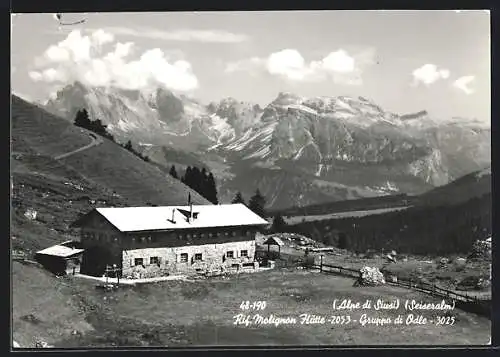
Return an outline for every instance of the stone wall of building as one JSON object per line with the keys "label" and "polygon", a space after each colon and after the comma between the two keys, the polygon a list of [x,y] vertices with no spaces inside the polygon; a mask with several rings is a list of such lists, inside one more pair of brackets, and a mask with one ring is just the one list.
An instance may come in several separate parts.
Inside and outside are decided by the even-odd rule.
{"label": "stone wall of building", "polygon": [[[192,245],[177,247],[143,248],[144,249],[124,250],[122,257],[122,276],[126,278],[142,278],[160,276],[177,273],[212,272],[242,269],[246,267],[254,268],[255,246],[255,240],[216,244]],[[135,265],[137,259],[142,259],[143,265]],[[197,260],[196,254],[201,254],[201,260]],[[228,252],[233,252],[233,258],[228,256]],[[247,255],[242,257],[242,251],[246,251]],[[154,259],[158,258],[157,262],[151,260],[152,256]]]}
{"label": "stone wall of building", "polygon": [[[107,265],[115,264],[122,269],[122,276],[151,277],[177,273],[200,272],[209,272],[233,267],[251,266],[255,259],[255,238],[256,226],[236,226],[184,229],[180,230],[121,233],[100,215],[95,213],[87,217],[81,227],[80,234],[80,240],[85,251],[81,267],[82,273],[101,276]],[[135,266],[135,258],[143,258],[143,265]],[[187,262],[180,262],[182,252],[187,254]],[[234,258],[224,257],[227,251],[233,251]],[[247,250],[249,257],[241,257],[241,250]],[[202,261],[195,260],[195,254],[202,254]],[[151,257],[158,257],[160,262],[150,262]]]}

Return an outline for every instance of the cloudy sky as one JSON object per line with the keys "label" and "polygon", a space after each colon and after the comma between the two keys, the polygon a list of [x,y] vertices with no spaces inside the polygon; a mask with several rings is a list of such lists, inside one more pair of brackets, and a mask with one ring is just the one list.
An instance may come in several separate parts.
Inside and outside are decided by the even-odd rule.
{"label": "cloudy sky", "polygon": [[281,90],[304,96],[326,96],[347,95],[371,98],[385,109],[400,113],[408,113],[425,109],[439,117],[464,116],[490,121],[490,15],[485,11],[320,11],[315,12],[109,13],[63,14],[63,22],[72,22],[86,18],[83,24],[60,27],[52,14],[17,14],[12,17],[11,71],[13,92],[31,100],[44,101],[61,86],[77,80],[90,85],[113,86],[147,91],[160,85],[194,97],[204,102],[216,101],[229,96],[263,105],[273,100]]}

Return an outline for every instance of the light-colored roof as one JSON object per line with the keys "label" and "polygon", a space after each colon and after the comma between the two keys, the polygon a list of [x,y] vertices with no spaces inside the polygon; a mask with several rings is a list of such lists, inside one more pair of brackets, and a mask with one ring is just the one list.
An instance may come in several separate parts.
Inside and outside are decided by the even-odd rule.
{"label": "light-colored roof", "polygon": [[84,249],[73,248],[62,245],[55,245],[42,250],[37,252],[37,254],[41,254],[54,256],[63,257],[65,258],[80,253],[84,251]]}
{"label": "light-colored roof", "polygon": [[[96,208],[97,212],[103,216],[120,231],[125,232],[178,229],[195,228],[201,228],[233,226],[268,225],[267,221],[263,219],[248,208],[243,204],[226,204],[224,205],[193,205],[192,210],[196,217],[189,222],[185,214],[191,210],[189,206],[134,207]],[[172,212],[175,211],[174,218],[174,222],[172,222]]]}
{"label": "light-colored roof", "polygon": [[284,246],[284,243],[280,238],[276,237],[270,237],[270,238],[266,240],[263,244],[268,245],[273,245]]}

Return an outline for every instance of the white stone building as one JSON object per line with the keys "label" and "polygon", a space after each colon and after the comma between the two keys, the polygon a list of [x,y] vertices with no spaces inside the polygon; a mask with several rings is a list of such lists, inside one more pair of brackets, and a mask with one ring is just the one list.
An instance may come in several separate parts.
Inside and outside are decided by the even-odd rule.
{"label": "white stone building", "polygon": [[255,236],[257,229],[269,223],[242,204],[228,204],[226,205],[204,205],[149,207],[96,208],[76,221],[72,226],[80,228],[81,245],[85,250],[82,261],[81,272],[85,274],[100,276],[104,273],[106,266],[117,265],[119,276],[131,278],[140,278],[160,276],[176,273],[198,273],[255,268]]}

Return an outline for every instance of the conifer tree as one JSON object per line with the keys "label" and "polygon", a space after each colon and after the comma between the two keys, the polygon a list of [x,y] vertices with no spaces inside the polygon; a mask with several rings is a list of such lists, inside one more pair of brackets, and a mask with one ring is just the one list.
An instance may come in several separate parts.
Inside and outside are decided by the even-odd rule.
{"label": "conifer tree", "polygon": [[126,149],[130,151],[133,151],[133,147],[131,141],[132,140],[128,140],[124,147]]}
{"label": "conifer tree", "polygon": [[172,166],[169,173],[170,175],[171,176],[176,179],[178,179],[178,176],[176,170],[175,165],[172,165]]}
{"label": "conifer tree", "polygon": [[248,207],[255,213],[264,219],[265,215],[265,209],[264,209],[266,201],[264,196],[261,194],[259,189],[257,189],[255,194],[250,198]]}
{"label": "conifer tree", "polygon": [[273,219],[271,230],[274,233],[278,233],[283,232],[286,230],[287,224],[283,218],[280,214],[276,214]]}
{"label": "conifer tree", "polygon": [[232,201],[233,204],[240,203],[245,204],[244,198],[243,197],[241,193],[242,192],[237,192],[235,196]]}
{"label": "conifer tree", "polygon": [[90,119],[88,113],[86,109],[80,109],[76,114],[75,120],[74,123],[77,126],[89,129],[90,127]]}
{"label": "conifer tree", "polygon": [[208,176],[208,188],[207,186],[208,191],[208,195],[207,199],[214,204],[218,204],[218,200],[217,195],[218,195],[217,190],[215,179],[212,173],[211,172]]}

